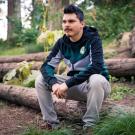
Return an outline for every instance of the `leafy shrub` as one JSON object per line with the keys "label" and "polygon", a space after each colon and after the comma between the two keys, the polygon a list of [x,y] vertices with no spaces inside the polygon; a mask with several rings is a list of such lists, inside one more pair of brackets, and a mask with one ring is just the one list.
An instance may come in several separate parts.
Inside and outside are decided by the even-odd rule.
{"label": "leafy shrub", "polygon": [[21,35],[19,39],[20,42],[25,45],[25,44],[30,43],[36,43],[36,39],[38,35],[38,30],[36,29],[30,28],[32,29],[25,29],[23,30]]}
{"label": "leafy shrub", "polygon": [[45,51],[49,51],[59,38],[62,37],[63,33],[63,31],[61,30],[49,31],[51,30],[46,30],[46,31],[41,33],[37,39],[37,43],[42,44],[44,44]]}
{"label": "leafy shrub", "polygon": [[135,9],[131,6],[132,4],[131,2],[130,4],[120,5],[109,6],[103,5],[96,6],[96,21],[94,20],[93,19],[90,13],[91,11],[88,12],[87,10],[85,13],[86,23],[90,26],[94,26],[99,30],[101,37],[105,39],[105,38],[114,37],[115,37],[122,32],[131,30],[133,27],[134,23],[132,19],[133,15],[134,15]]}
{"label": "leafy shrub", "polygon": [[28,87],[34,88],[35,86],[35,80],[38,75],[39,75],[39,71],[35,70],[31,70],[31,74],[26,78],[28,79],[25,79],[22,83],[23,86]]}
{"label": "leafy shrub", "polygon": [[22,62],[21,61],[17,68],[9,71],[3,78],[3,82],[6,84],[10,84],[21,85],[22,84],[24,80],[26,80],[31,73],[31,70],[33,63],[29,63],[25,61]]}

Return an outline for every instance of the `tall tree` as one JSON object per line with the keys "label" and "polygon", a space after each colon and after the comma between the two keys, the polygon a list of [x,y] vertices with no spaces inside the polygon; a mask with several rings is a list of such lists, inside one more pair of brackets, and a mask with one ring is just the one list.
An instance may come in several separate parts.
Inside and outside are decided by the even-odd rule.
{"label": "tall tree", "polygon": [[49,7],[48,18],[47,25],[48,29],[53,30],[57,29],[61,29],[62,15],[62,10],[64,6],[69,4],[69,0],[49,0]]}
{"label": "tall tree", "polygon": [[7,37],[8,40],[12,39],[14,37],[14,33],[17,31],[20,31],[22,26],[21,21],[21,0],[8,0],[8,17],[7,15],[8,20],[8,24]]}

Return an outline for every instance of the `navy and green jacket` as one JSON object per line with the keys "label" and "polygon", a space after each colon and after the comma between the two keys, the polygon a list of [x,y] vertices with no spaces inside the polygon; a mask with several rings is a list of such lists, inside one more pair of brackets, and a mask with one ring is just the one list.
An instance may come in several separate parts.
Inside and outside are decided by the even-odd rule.
{"label": "navy and green jacket", "polygon": [[108,71],[104,63],[103,53],[102,44],[97,31],[95,28],[91,27],[85,26],[83,30],[83,34],[80,40],[76,42],[73,42],[65,35],[57,41],[53,48],[51,52],[41,67],[41,70],[40,70],[44,78],[46,84],[51,88],[52,85],[56,83],[57,83],[57,79],[54,75],[55,71],[56,66],[57,67],[61,60],[64,60],[65,63],[68,67],[69,71],[67,74],[67,76],[71,76],[70,79],[66,80],[65,83],[67,84],[68,88],[72,87],[72,86],[80,84],[89,79],[89,77],[93,74],[100,74],[104,76],[108,81],[109,79]]}

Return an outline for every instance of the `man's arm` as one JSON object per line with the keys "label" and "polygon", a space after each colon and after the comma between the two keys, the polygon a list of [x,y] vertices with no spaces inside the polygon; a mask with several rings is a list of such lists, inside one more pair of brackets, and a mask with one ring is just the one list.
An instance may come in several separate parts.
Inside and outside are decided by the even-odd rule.
{"label": "man's arm", "polygon": [[41,71],[42,74],[46,84],[49,88],[50,89],[52,89],[52,85],[58,82],[57,81],[57,80],[55,76],[54,77],[55,69],[58,65],[60,62],[62,58],[61,51],[60,53],[59,46],[59,41],[57,41],[51,52],[48,57],[47,57],[45,61],[41,67],[40,71]]}

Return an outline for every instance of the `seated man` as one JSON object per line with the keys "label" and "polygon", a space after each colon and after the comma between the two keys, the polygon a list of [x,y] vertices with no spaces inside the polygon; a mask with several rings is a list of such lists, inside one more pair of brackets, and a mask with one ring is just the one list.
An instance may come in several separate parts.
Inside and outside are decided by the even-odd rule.
{"label": "seated man", "polygon": [[[103,55],[102,44],[96,29],[92,27],[85,26],[84,21],[84,15],[81,9],[73,5],[69,5],[64,8],[63,22],[62,25],[65,33],[63,37],[59,39],[54,46],[51,52],[43,64],[40,70],[41,74],[37,77],[35,85],[37,91],[37,95],[39,103],[43,117],[43,120],[53,127],[59,124],[59,120],[53,106],[52,95],[51,93],[55,94],[59,98],[65,98],[74,100],[85,101],[87,102],[87,110],[82,119],[84,123],[83,128],[91,128],[96,123],[99,118],[99,112],[102,105],[103,100],[107,97],[111,90],[109,82],[109,77],[107,69],[105,66],[104,61]],[[62,59],[68,67],[69,71],[66,76],[56,75],[54,73],[56,67],[57,67]]]}

